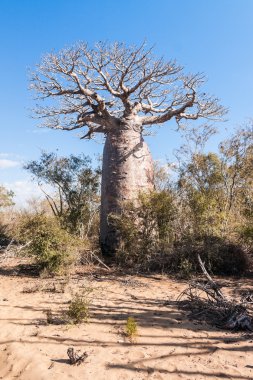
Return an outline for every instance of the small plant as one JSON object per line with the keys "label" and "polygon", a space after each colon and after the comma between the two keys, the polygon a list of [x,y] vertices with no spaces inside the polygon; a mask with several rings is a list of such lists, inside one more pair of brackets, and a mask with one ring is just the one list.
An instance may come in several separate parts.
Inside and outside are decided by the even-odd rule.
{"label": "small plant", "polygon": [[125,332],[127,337],[128,337],[131,342],[134,342],[138,334],[138,328],[137,323],[133,317],[128,317],[125,328]]}
{"label": "small plant", "polygon": [[81,295],[77,293],[71,301],[68,309],[66,314],[68,318],[71,323],[76,324],[88,322],[89,316],[89,306],[90,302],[88,298],[87,297],[87,292],[85,292],[85,293]]}

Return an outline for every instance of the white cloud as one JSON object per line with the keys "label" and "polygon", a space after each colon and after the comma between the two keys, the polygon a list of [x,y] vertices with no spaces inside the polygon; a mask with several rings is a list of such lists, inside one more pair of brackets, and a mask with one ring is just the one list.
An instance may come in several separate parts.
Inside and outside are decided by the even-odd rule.
{"label": "white cloud", "polygon": [[20,165],[20,162],[18,161],[7,159],[0,159],[0,169],[6,169],[16,167]]}
{"label": "white cloud", "polygon": [[[27,205],[27,201],[31,200],[32,199],[41,199],[45,198],[44,194],[36,183],[29,180],[18,180],[20,181],[8,182],[7,182],[2,185],[8,189],[13,191],[14,193],[14,201],[17,207],[22,207]],[[49,193],[51,193],[52,189],[48,186],[44,186],[43,189]]]}

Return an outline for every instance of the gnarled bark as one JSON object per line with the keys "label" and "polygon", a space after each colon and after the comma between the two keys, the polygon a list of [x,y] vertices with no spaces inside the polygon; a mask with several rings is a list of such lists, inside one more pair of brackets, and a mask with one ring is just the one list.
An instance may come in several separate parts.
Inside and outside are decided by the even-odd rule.
{"label": "gnarled bark", "polygon": [[117,233],[112,225],[108,221],[108,217],[111,213],[120,214],[122,211],[123,202],[131,200],[137,200],[139,192],[150,191],[154,189],[153,176],[153,161],[147,145],[143,139],[140,126],[138,124],[130,123],[128,124],[122,124],[116,133],[108,133],[104,148],[102,178],[101,207],[100,236],[103,253],[107,255],[113,255],[119,243]]}

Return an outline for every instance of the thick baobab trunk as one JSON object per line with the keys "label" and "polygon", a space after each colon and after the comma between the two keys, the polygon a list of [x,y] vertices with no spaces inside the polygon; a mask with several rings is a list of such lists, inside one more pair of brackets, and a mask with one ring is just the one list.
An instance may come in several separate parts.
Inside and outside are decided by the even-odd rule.
{"label": "thick baobab trunk", "polygon": [[133,123],[122,124],[118,129],[108,133],[106,139],[103,156],[102,183],[101,200],[100,231],[101,247],[104,255],[114,255],[116,249],[119,243],[117,233],[113,227],[108,221],[108,215],[111,213],[121,214],[122,210],[122,204],[124,201],[137,200],[139,192],[149,191],[154,189],[153,178],[153,161],[147,145],[143,139],[140,126]]}

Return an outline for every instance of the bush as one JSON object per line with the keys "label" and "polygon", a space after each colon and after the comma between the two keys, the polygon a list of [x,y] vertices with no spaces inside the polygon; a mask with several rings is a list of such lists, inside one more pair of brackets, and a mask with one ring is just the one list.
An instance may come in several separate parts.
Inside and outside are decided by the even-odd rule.
{"label": "bush", "polygon": [[81,294],[81,295],[77,293],[71,301],[68,309],[66,314],[71,323],[76,324],[87,322],[89,317],[89,305],[90,301],[87,297],[87,293],[85,294]]}
{"label": "bush", "polygon": [[137,323],[133,317],[128,317],[125,328],[125,331],[126,335],[132,343],[136,339],[138,332],[138,328]]}
{"label": "bush", "polygon": [[109,221],[118,232],[120,243],[120,249],[118,249],[116,256],[117,261],[122,265],[138,268],[140,266],[142,270],[158,269],[162,269],[163,265],[166,260],[165,256],[174,239],[173,229],[173,225],[176,214],[173,197],[169,191],[164,191],[160,192],[152,192],[148,194],[139,194],[138,206],[130,202],[124,204],[124,213],[121,215],[110,215]]}
{"label": "bush", "polygon": [[231,242],[229,242],[219,237],[211,236],[205,236],[193,239],[188,238],[176,243],[171,260],[171,272],[178,273],[182,277],[187,278],[200,271],[197,255],[199,254],[205,265],[207,270],[216,275],[241,275],[249,269],[249,260],[246,251],[241,247]]}
{"label": "bush", "polygon": [[[116,254],[116,258],[119,264],[143,271],[157,271],[177,274],[182,278],[189,278],[200,270],[197,258],[198,253],[204,262],[206,267],[212,274],[223,275],[240,275],[246,272],[249,268],[249,261],[246,251],[238,244],[231,242],[224,238],[210,234],[204,234],[200,228],[197,236],[197,230],[181,227],[180,222],[183,218],[184,209],[177,209],[177,200],[170,189],[165,191],[155,192],[147,194],[140,194],[137,206],[132,203],[126,203],[123,215],[110,215],[110,221],[117,230],[120,238],[120,247]],[[250,244],[251,235],[252,231],[249,229],[244,231],[244,236]],[[188,216],[185,211],[185,220]]]}
{"label": "bush", "polygon": [[23,217],[19,227],[19,236],[21,240],[28,244],[26,251],[30,256],[34,257],[41,270],[43,270],[50,274],[59,274],[69,266],[73,260],[73,256],[77,249],[77,245],[73,238],[64,230],[60,226],[58,222],[55,218],[47,216],[43,214],[37,214],[33,215],[27,215]]}
{"label": "bush", "polygon": [[210,264],[211,269],[214,274],[225,275],[241,275],[246,272],[249,268],[249,261],[248,256],[245,250],[240,246],[236,244],[229,242],[225,242],[221,239],[217,238],[213,238],[205,240],[203,255],[206,250]]}

